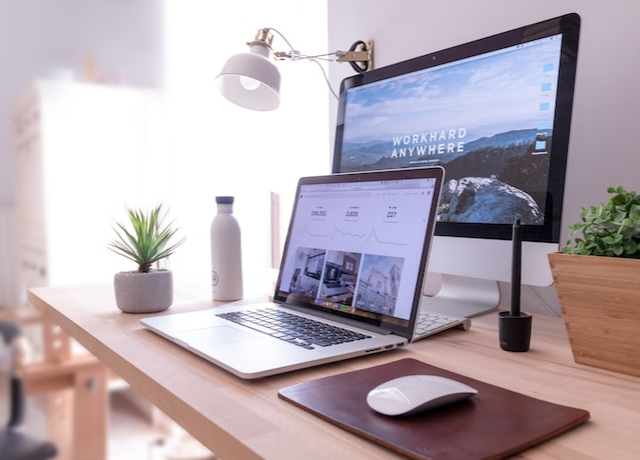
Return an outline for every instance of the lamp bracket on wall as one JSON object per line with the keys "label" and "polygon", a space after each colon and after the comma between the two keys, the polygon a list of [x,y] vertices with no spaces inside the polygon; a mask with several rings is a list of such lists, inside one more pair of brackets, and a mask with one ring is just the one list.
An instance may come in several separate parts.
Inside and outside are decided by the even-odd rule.
{"label": "lamp bracket on wall", "polygon": [[358,67],[355,71],[362,72],[374,69],[374,60],[373,55],[374,45],[373,40],[369,40],[365,43],[361,41],[355,42],[349,50],[345,52],[341,51],[336,52],[339,62],[349,62],[353,65],[354,62]]}

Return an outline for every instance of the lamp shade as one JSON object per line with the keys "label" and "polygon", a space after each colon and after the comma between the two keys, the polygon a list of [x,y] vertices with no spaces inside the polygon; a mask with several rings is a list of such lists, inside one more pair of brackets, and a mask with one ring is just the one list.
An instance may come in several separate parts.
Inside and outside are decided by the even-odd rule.
{"label": "lamp shade", "polygon": [[232,102],[246,108],[263,111],[274,110],[280,105],[280,74],[274,63],[268,59],[269,51],[265,46],[255,45],[250,47],[250,52],[237,54],[231,57],[224,66],[221,72],[216,78],[216,85],[223,96]]}

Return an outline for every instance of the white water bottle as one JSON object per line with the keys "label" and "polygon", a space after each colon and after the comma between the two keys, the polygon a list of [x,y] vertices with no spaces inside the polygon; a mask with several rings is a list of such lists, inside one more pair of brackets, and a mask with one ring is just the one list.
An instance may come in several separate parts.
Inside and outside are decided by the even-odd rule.
{"label": "white water bottle", "polygon": [[234,197],[230,196],[216,196],[217,213],[212,222],[210,231],[211,247],[211,268],[212,296],[214,301],[228,301],[239,300],[243,298],[242,268],[241,253],[241,235],[239,223],[233,215],[233,207]]}

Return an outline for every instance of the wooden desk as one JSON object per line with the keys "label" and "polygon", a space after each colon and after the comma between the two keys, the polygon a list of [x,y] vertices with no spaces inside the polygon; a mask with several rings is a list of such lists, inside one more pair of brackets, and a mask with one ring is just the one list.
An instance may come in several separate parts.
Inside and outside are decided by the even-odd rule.
{"label": "wooden desk", "polygon": [[[406,357],[413,357],[443,368],[532,396],[590,411],[592,419],[582,426],[522,454],[519,459],[640,459],[640,445],[637,441],[640,424],[640,378],[574,364],[562,320],[541,316],[534,317],[531,351],[524,353],[508,353],[499,348],[497,336],[497,315],[493,313],[474,320],[470,331],[453,330],[421,341],[399,350],[254,381],[243,381],[146,330],[139,325],[140,316],[121,313],[116,307],[111,286],[71,288],[38,288],[30,291],[29,298],[32,303],[152,402],[224,460],[398,459],[403,457],[329,424],[278,398],[278,388],[319,377],[372,366]],[[187,292],[181,295],[177,284],[176,300],[168,313],[206,308],[212,305],[209,300],[199,301]]]}

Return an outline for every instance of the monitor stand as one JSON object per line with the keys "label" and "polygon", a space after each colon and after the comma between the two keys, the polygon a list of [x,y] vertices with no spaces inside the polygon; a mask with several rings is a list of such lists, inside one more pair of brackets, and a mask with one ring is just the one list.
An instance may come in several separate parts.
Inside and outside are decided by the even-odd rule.
{"label": "monitor stand", "polygon": [[[497,281],[445,274],[429,273],[428,283],[425,287],[425,294],[421,302],[421,308],[459,317],[471,317],[480,315],[496,309],[500,301],[500,289]],[[440,289],[433,293],[433,280],[440,276]]]}

